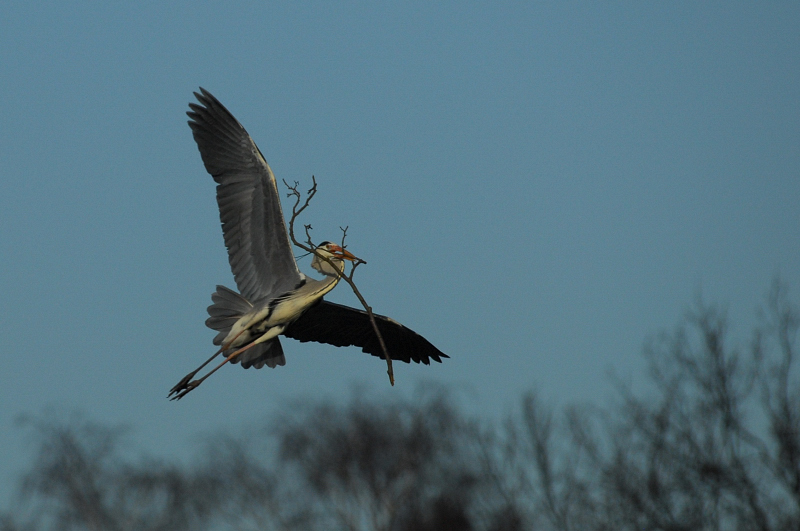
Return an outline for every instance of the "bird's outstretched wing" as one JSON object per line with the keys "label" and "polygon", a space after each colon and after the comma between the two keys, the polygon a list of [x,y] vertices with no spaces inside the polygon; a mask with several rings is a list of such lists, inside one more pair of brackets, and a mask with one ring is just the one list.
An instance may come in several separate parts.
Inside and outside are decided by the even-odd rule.
{"label": "bird's outstretched wing", "polygon": [[217,183],[217,199],[224,238],[234,278],[241,294],[251,301],[269,298],[293,288],[301,279],[288,237],[275,178],[265,159],[245,129],[223,105],[209,92],[200,87],[200,93],[194,93],[201,105],[190,103],[189,124],[207,170]]}
{"label": "bird's outstretched wing", "polygon": [[[360,346],[364,352],[383,358],[382,349],[366,312],[322,300],[322,302],[306,311],[302,316],[286,328],[282,335],[304,342],[313,341],[338,346]],[[429,365],[431,359],[438,362],[448,357],[423,337],[412,330],[387,317],[374,314],[377,323],[392,359],[407,362],[412,361]]]}

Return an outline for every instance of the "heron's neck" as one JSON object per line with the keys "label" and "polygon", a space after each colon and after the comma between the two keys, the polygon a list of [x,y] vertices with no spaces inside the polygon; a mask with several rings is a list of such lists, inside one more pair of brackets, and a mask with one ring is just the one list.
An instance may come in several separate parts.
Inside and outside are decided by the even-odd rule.
{"label": "heron's neck", "polygon": [[338,283],[340,279],[340,275],[330,276],[326,275],[325,279],[319,280],[311,279],[309,278],[300,290],[299,295],[310,298],[315,298],[322,297],[333,289]]}
{"label": "heron's neck", "polygon": [[337,285],[339,276],[332,276],[319,280],[307,278],[305,282],[297,289],[280,296],[270,301],[268,311],[266,311],[267,319],[264,326],[269,327],[285,326],[296,319],[305,311],[312,306]]}

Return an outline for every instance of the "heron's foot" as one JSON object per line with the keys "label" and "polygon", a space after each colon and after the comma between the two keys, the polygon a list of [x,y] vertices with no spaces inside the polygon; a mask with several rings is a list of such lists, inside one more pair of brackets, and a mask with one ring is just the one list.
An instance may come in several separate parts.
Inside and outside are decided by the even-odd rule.
{"label": "heron's foot", "polygon": [[190,384],[190,382],[195,375],[199,371],[195,370],[187,375],[171,389],[168,395],[168,398],[174,394],[179,393],[187,389]]}
{"label": "heron's foot", "polygon": [[181,391],[170,399],[173,400],[179,400],[202,383],[203,379],[198,380],[194,380],[185,385],[182,391]]}

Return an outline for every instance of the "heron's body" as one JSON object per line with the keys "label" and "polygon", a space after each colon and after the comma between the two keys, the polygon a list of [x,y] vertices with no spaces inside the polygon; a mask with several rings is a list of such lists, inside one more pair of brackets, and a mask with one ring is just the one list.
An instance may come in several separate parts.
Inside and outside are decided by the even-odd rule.
{"label": "heron's body", "polygon": [[[303,275],[298,285],[293,289],[270,299],[260,301],[250,310],[240,316],[229,329],[224,325],[237,315],[237,307],[225,303],[230,299],[222,298],[209,307],[210,318],[206,321],[209,327],[221,330],[214,344],[229,345],[223,352],[235,350],[247,344],[259,345],[275,338],[285,330],[287,326],[296,320],[308,309],[321,301],[325,294],[331,291],[339,282],[342,269],[337,273],[324,262],[315,257],[312,266],[327,277],[321,280],[312,279]],[[264,363],[271,366],[284,365],[285,359],[276,351],[275,356],[258,360],[261,348],[243,356],[242,362],[248,366],[256,365],[259,369]],[[222,315],[228,318],[217,328],[218,321],[213,317]],[[242,303],[250,301],[240,297]],[[332,244],[325,242],[321,247]],[[218,286],[218,291],[226,288]],[[263,351],[270,352],[269,347]],[[255,359],[255,363],[247,363]]]}
{"label": "heron's body", "polygon": [[[366,312],[324,301],[323,297],[335,287],[344,271],[344,260],[355,260],[354,256],[339,246],[326,241],[316,247],[312,267],[325,277],[320,280],[309,278],[299,271],[292,252],[280,203],[276,180],[267,162],[244,128],[216,98],[202,88],[195,95],[201,105],[190,103],[189,124],[207,170],[217,183],[216,192],[224,238],[231,267],[239,293],[219,285],[213,295],[206,325],[218,332],[213,342],[221,347],[215,355],[224,354],[226,362],[241,363],[244,368],[285,365],[285,357],[278,336],[282,335],[302,341],[314,341],[339,346],[355,345],[376,356],[383,355]],[[389,318],[374,315],[392,359],[430,364],[430,359],[440,362],[444,354],[418,334]],[[180,399],[205,379],[190,381],[203,365],[178,383],[169,393]]]}

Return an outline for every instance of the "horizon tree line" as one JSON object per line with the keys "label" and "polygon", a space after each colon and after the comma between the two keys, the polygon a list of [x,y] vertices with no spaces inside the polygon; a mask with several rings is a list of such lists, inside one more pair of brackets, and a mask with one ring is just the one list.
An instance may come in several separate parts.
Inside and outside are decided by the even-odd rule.
{"label": "horizon tree line", "polygon": [[394,530],[706,530],[751,529],[769,531],[800,530],[800,387],[795,352],[800,315],[788,299],[786,288],[775,282],[748,345],[730,345],[729,321],[721,310],[699,303],[674,330],[655,337],[644,350],[652,388],[641,394],[617,383],[617,403],[606,406],[574,405],[556,411],[532,391],[521,398],[519,409],[498,424],[464,414],[446,388],[426,389],[413,399],[377,402],[357,393],[345,405],[307,401],[244,434],[213,434],[188,465],[154,457],[131,460],[121,450],[126,430],[76,417],[66,421],[40,415],[26,422],[36,441],[35,454],[18,487],[15,506],[0,513],[0,531],[69,530],[288,530],[293,529]]}

